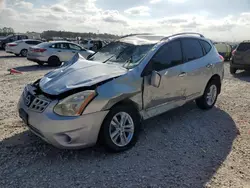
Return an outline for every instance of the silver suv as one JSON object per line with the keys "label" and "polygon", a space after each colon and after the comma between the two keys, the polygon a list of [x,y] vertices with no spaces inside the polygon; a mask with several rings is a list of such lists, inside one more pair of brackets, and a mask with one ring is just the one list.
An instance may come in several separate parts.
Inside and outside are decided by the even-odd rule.
{"label": "silver suv", "polygon": [[200,109],[209,109],[213,107],[221,90],[221,85],[224,73],[223,60],[211,42],[199,33],[196,38],[195,33],[181,33],[167,37],[154,35],[132,35],[111,43],[100,50],[86,60],[79,55],[75,55],[73,59],[58,69],[54,70],[32,84],[26,86],[18,104],[19,114],[31,131],[49,143],[59,148],[82,148],[93,145],[98,141],[112,151],[119,152],[130,148],[136,143],[140,130],[141,121],[165,112],[171,109],[181,106],[190,101],[195,100]]}

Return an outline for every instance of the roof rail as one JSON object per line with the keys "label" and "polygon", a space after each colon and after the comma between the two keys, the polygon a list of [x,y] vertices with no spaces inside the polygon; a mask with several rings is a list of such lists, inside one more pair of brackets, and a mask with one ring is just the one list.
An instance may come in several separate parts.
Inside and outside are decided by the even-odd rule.
{"label": "roof rail", "polygon": [[191,34],[198,35],[203,38],[205,37],[202,35],[202,34],[194,32],[182,32],[184,33],[179,33],[172,35],[171,35],[167,37],[162,38],[161,41],[168,39],[171,37],[182,35]]}
{"label": "roof rail", "polygon": [[119,38],[120,39],[132,36],[143,35],[148,35],[152,33],[138,33],[136,34],[131,34],[125,35]]}

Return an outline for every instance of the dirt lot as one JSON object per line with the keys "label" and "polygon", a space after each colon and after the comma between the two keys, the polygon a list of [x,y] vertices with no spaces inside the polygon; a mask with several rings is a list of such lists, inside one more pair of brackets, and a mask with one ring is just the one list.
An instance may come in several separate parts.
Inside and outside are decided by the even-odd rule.
{"label": "dirt lot", "polygon": [[[18,117],[16,106],[20,95],[25,84],[33,81],[49,71],[49,67],[40,67],[24,58],[8,55],[0,50],[0,82],[1,86],[0,99],[0,187],[99,187],[164,187],[185,187],[198,188],[202,187],[227,188],[250,188],[250,182],[250,79],[250,73],[242,72],[233,78],[228,72],[228,63],[224,64],[226,71],[222,91],[215,108],[205,112],[198,109],[193,103],[151,119],[143,123],[144,127],[137,145],[132,149],[126,152],[118,154],[110,154],[104,151],[102,147],[97,147],[75,151],[59,150],[45,143],[37,137],[30,133]],[[10,68],[16,68],[24,72],[22,75],[9,75],[6,69]]]}

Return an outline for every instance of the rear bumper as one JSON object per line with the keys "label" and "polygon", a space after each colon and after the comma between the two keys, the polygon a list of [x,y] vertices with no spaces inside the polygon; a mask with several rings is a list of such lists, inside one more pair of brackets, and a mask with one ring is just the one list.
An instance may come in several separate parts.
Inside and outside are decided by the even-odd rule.
{"label": "rear bumper", "polygon": [[7,53],[16,54],[20,54],[20,52],[16,50],[12,49],[10,49],[6,48],[5,52]]}
{"label": "rear bumper", "polygon": [[250,70],[250,64],[237,64],[233,61],[230,61],[230,67],[243,70]]}
{"label": "rear bumper", "polygon": [[47,62],[48,60],[48,58],[43,56],[32,56],[28,54],[27,57],[27,58],[29,61],[38,62]]}
{"label": "rear bumper", "polygon": [[48,61],[41,60],[43,59],[35,58],[27,57],[27,60],[35,62],[42,62],[46,63]]}

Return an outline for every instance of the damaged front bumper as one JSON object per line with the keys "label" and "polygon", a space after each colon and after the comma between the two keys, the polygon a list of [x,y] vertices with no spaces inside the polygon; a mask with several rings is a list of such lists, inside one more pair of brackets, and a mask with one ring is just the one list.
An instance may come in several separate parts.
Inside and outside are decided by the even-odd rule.
{"label": "damaged front bumper", "polygon": [[[84,148],[95,144],[98,138],[99,131],[101,127],[102,123],[108,112],[109,111],[101,111],[93,113],[86,114],[81,116],[74,117],[60,116],[54,113],[53,108],[59,102],[56,100],[50,101],[46,108],[41,112],[35,110],[37,109],[32,109],[29,103],[32,103],[32,101],[26,101],[30,98],[34,100],[33,97],[28,97],[33,92],[24,92],[21,97],[19,101],[18,106],[19,115],[32,132],[47,142],[53,145],[58,148],[67,149],[71,149]],[[30,86],[28,90],[32,87]]]}

